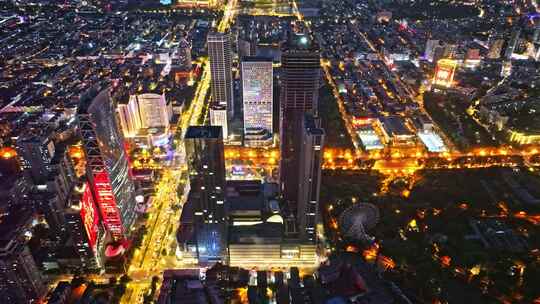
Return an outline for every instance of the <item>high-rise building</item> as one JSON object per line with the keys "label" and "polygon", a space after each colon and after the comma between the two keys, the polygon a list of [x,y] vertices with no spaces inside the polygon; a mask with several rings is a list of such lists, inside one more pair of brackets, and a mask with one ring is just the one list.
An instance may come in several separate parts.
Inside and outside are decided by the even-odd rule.
{"label": "high-rise building", "polygon": [[224,150],[222,128],[214,126],[190,126],[186,132],[185,138],[186,152],[191,191],[189,200],[193,207],[197,254],[199,262],[203,263],[222,260],[225,252],[226,228],[227,215],[225,213],[224,199],[225,171]]}
{"label": "high-rise building", "polygon": [[301,147],[302,143],[301,134],[303,126],[303,119],[306,114],[318,115],[318,96],[320,75],[320,60],[318,46],[305,35],[293,35],[285,45],[282,51],[282,70],[280,98],[280,138],[281,150],[280,173],[280,186],[283,198],[292,213],[296,214],[299,188]]}
{"label": "high-rise building", "polygon": [[65,211],[66,225],[69,232],[72,238],[73,243],[80,258],[80,266],[85,269],[100,269],[102,266],[102,260],[100,256],[101,249],[99,247],[103,234],[103,230],[100,224],[98,211],[92,196],[90,185],[86,182],[74,188]]}
{"label": "high-rise building", "polygon": [[114,240],[118,241],[125,238],[136,218],[135,209],[135,191],[133,183],[130,178],[127,158],[115,119],[113,106],[108,89],[100,90],[93,88],[82,97],[79,106],[78,118],[79,128],[82,136],[87,165],[88,176],[94,194],[95,200],[100,210],[104,225]]}
{"label": "high-rise building", "polygon": [[210,118],[210,125],[213,126],[220,126],[222,129],[224,138],[227,138],[229,134],[228,132],[227,110],[226,106],[218,104],[214,104],[212,105],[211,105],[209,110]]}
{"label": "high-rise building", "polygon": [[131,95],[127,103],[118,103],[116,112],[117,111],[121,128],[123,132],[124,137],[128,138],[136,136],[141,129],[156,128],[168,128],[170,123],[169,122],[172,116],[172,108],[171,104],[167,104],[164,94],[160,94],[146,93],[148,94]]}
{"label": "high-rise building", "polygon": [[226,106],[230,118],[234,116],[233,80],[232,77],[232,58],[231,39],[229,33],[210,32],[207,37],[207,42],[209,59],[211,76],[211,90],[213,103]]}
{"label": "high-rise building", "polygon": [[241,66],[243,102],[244,120],[244,133],[246,142],[249,142],[248,134],[255,132],[265,132],[272,137],[273,127],[273,74],[272,59],[257,57],[244,57]]}
{"label": "high-rise building", "polygon": [[308,113],[304,118],[304,127],[302,131],[302,140],[300,164],[300,172],[298,198],[298,211],[297,216],[300,235],[304,240],[316,241],[316,224],[320,222],[319,205],[319,198],[321,178],[321,169],[323,161],[323,150],[325,134],[323,129],[320,126],[320,121]]}
{"label": "high-rise building", "polygon": [[0,223],[0,297],[4,303],[34,303],[47,292],[47,288],[34,259],[31,254],[27,243],[31,235],[31,227],[34,217],[28,211],[17,208],[9,211],[9,213],[2,215]]}

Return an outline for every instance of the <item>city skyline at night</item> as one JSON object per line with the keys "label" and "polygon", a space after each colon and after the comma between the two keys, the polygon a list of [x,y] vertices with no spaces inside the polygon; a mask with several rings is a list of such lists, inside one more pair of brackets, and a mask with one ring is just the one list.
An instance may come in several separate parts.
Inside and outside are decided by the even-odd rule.
{"label": "city skyline at night", "polygon": [[0,1],[0,207],[0,300],[14,304],[127,303],[253,304],[540,303],[540,108],[540,9],[535,1],[357,0],[187,0],[177,1],[143,0],[8,0]]}

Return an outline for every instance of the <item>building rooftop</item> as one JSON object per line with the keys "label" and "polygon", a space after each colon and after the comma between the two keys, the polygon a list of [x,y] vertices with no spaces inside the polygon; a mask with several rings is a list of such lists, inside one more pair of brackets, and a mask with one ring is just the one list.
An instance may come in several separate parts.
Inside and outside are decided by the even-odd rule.
{"label": "building rooftop", "polygon": [[222,134],[222,127],[220,126],[189,126],[187,130],[185,135],[185,139],[207,138],[208,139],[219,139],[223,137]]}

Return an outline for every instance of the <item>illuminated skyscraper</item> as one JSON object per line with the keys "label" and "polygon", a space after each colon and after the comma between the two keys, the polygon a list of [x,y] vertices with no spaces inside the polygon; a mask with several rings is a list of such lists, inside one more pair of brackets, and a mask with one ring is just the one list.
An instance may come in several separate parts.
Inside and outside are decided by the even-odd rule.
{"label": "illuminated skyscraper", "polygon": [[164,94],[158,94],[146,93],[148,94],[131,95],[127,103],[119,103],[117,106],[117,111],[121,128],[123,132],[124,137],[129,138],[135,136],[140,129],[155,128],[168,128],[170,119],[172,115],[172,108],[171,104],[167,104]]}
{"label": "illuminated skyscraper", "polygon": [[114,240],[121,240],[125,238],[136,218],[135,209],[135,189],[129,175],[129,169],[127,159],[114,115],[114,108],[109,95],[109,89],[105,89],[99,92],[94,87],[81,98],[78,115],[79,127],[82,137],[86,158],[88,175],[105,227]]}
{"label": "illuminated skyscraper", "polygon": [[226,106],[229,116],[230,117],[234,116],[234,103],[233,92],[232,69],[232,58],[231,39],[229,33],[210,32],[207,37],[207,42],[211,76],[211,90],[213,103]]}
{"label": "illuminated skyscraper", "polygon": [[265,132],[271,136],[273,131],[273,71],[271,59],[255,57],[245,57],[242,63],[242,82],[244,121],[244,134],[246,135],[252,132]]}
{"label": "illuminated skyscraper", "polygon": [[280,185],[283,198],[294,214],[296,214],[299,187],[301,147],[302,143],[301,135],[303,127],[303,121],[305,114],[311,114],[315,116],[318,114],[318,96],[320,76],[320,60],[318,46],[306,36],[294,34],[284,46],[282,53],[282,72],[280,98],[280,138],[281,150],[280,173]]}
{"label": "illuminated skyscraper", "polygon": [[185,138],[186,152],[190,183],[190,204],[193,204],[197,254],[199,262],[203,263],[222,260],[225,253],[226,227],[226,217],[224,205],[225,167],[222,128],[214,126],[190,126],[186,132]]}
{"label": "illuminated skyscraper", "polygon": [[71,236],[78,255],[80,258],[80,266],[85,269],[100,269],[102,266],[102,261],[100,255],[101,249],[98,247],[103,235],[103,229],[99,222],[99,214],[92,195],[90,185],[86,182],[74,188],[65,211],[66,225]]}

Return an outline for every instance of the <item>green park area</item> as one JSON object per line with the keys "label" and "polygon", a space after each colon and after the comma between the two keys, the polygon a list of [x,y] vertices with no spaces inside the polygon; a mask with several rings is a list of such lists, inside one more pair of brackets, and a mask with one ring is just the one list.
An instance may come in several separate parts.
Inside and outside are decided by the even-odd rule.
{"label": "green park area", "polygon": [[468,115],[466,111],[469,105],[456,96],[439,94],[438,93],[426,92],[424,95],[424,106],[436,123],[457,147],[462,150],[466,150],[472,148],[486,146],[495,146],[496,142],[488,132]]}
{"label": "green park area", "polygon": [[[354,204],[371,203],[378,207],[380,214],[380,221],[369,233],[380,247],[379,253],[395,261],[395,267],[384,273],[408,293],[416,295],[419,302],[431,302],[436,299],[450,303],[494,303],[499,299],[508,299],[509,303],[531,303],[538,294],[535,284],[540,280],[540,260],[538,250],[540,243],[540,228],[535,220],[514,216],[525,210],[529,214],[540,214],[540,206],[527,206],[512,199],[505,186],[493,183],[496,176],[500,176],[505,169],[463,170],[419,171],[412,176],[394,177],[391,182],[384,176],[372,173],[325,171],[321,191],[321,199],[329,240],[338,251],[355,246],[360,254],[371,245],[342,235],[339,229],[339,216],[342,211]],[[490,243],[500,241],[502,245],[491,245],[487,248],[472,226],[475,221],[486,227],[483,234]],[[537,179],[526,171],[518,175],[530,181]],[[499,230],[504,231],[504,236],[496,236]],[[338,222],[337,229],[333,227],[332,222]],[[513,241],[524,246],[514,246]]]}
{"label": "green park area", "polygon": [[353,149],[353,144],[345,126],[344,122],[338,109],[337,101],[330,88],[327,82],[319,91],[319,112],[322,122],[322,126],[325,130],[326,135],[325,139],[326,141],[325,146],[334,148],[338,147],[343,148]]}

